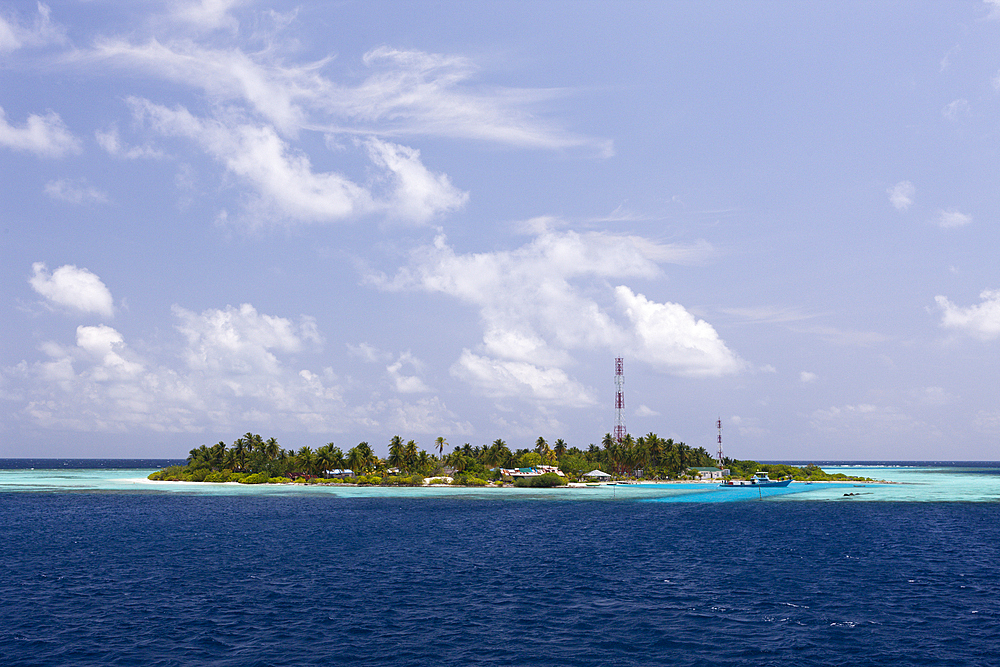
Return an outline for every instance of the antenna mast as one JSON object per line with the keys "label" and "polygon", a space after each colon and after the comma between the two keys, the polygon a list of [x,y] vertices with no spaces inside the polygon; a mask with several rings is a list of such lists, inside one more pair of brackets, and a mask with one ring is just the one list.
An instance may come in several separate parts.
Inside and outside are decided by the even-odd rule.
{"label": "antenna mast", "polygon": [[614,440],[620,444],[624,439],[627,432],[624,417],[624,399],[623,388],[624,384],[623,363],[623,358],[617,357],[615,360],[615,380],[616,392],[615,417]]}
{"label": "antenna mast", "polygon": [[718,465],[720,469],[724,468],[723,448],[722,443],[722,428],[721,417],[717,419],[718,437]]}

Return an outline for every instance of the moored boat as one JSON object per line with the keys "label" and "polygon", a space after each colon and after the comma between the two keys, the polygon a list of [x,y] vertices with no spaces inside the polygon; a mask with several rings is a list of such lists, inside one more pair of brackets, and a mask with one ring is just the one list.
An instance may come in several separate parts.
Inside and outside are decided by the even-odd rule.
{"label": "moored boat", "polygon": [[791,483],[791,478],[784,478],[773,480],[770,479],[767,472],[762,472],[758,471],[748,480],[728,480],[722,483],[719,488],[736,488],[759,487],[786,487]]}

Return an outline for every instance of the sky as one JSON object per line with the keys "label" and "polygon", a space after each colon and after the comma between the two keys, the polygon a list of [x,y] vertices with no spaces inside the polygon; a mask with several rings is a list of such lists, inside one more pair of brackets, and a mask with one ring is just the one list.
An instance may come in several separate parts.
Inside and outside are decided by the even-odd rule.
{"label": "sky", "polygon": [[368,442],[383,456],[393,434],[431,450],[434,441],[531,447],[539,436],[584,448],[615,428],[615,357],[624,358],[625,423],[635,437],[651,432],[715,452],[719,418],[727,457],[763,460],[997,460],[1000,456],[1000,0],[939,2],[263,2],[235,0],[0,2],[0,457],[184,457],[191,448],[255,432],[288,448]]}

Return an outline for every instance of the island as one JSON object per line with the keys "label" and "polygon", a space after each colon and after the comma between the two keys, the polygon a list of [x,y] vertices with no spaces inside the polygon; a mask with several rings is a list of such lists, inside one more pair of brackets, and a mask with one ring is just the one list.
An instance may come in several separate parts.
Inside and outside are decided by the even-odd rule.
{"label": "island", "polygon": [[[796,466],[729,459],[717,461],[702,447],[695,448],[651,432],[637,438],[627,434],[619,443],[607,432],[599,445],[591,443],[586,450],[570,446],[561,438],[550,444],[540,436],[532,448],[512,449],[501,439],[477,447],[466,443],[445,454],[446,438],[436,437],[430,454],[414,440],[405,441],[398,434],[390,440],[387,458],[379,458],[367,442],[362,442],[345,452],[332,441],[315,449],[305,445],[297,450],[281,447],[276,440],[247,432],[228,446],[224,441],[191,449],[184,465],[170,466],[147,476],[150,480],[218,483],[265,484],[344,484],[378,486],[420,486],[442,484],[461,486],[505,486],[554,487],[581,480],[586,473],[596,470],[606,471],[612,481],[690,481],[705,477],[698,469],[715,469],[711,479],[745,479],[760,471],[799,481],[873,481],[838,473],[828,474],[817,465]],[[516,470],[531,471],[519,476]]]}

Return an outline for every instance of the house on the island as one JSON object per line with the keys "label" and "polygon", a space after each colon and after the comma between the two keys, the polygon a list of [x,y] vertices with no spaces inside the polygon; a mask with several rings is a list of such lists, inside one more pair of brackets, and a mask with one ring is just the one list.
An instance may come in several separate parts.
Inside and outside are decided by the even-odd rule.
{"label": "house on the island", "polygon": [[353,477],[354,475],[353,471],[349,469],[334,469],[330,470],[325,470],[324,472],[326,477],[331,477],[342,478]]}
{"label": "house on the island", "polygon": [[716,467],[692,467],[687,469],[689,473],[701,480],[720,480],[730,475],[730,469],[720,469]]}
{"label": "house on the island", "polygon": [[581,478],[593,481],[607,481],[611,479],[611,475],[602,471],[598,469],[596,469],[581,476],[583,477]]}
{"label": "house on the island", "polygon": [[500,468],[500,472],[503,477],[515,479],[522,478],[536,477],[546,473],[554,473],[562,477],[566,475],[556,466],[540,465],[529,468],[514,468],[510,469],[504,468]]}

